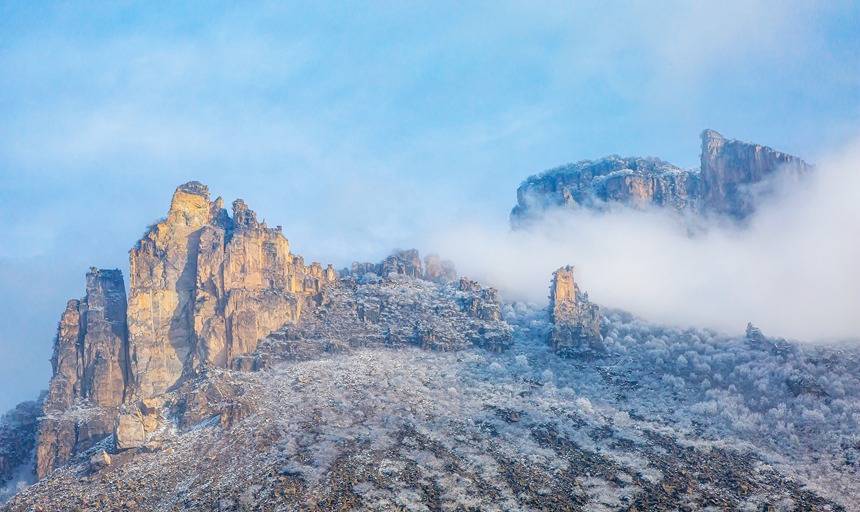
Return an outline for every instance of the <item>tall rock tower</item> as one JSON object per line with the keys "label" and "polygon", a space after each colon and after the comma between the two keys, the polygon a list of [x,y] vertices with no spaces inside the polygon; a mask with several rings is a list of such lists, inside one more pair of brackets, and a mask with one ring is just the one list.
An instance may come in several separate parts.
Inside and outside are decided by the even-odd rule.
{"label": "tall rock tower", "polygon": [[241,359],[255,350],[260,339],[287,323],[297,321],[301,312],[303,296],[318,293],[325,283],[335,281],[337,277],[331,265],[325,270],[318,262],[305,267],[302,257],[290,254],[290,245],[279,227],[269,228],[240,198],[232,203],[232,219],[223,206],[221,198],[211,201],[207,187],[198,182],[190,182],[176,188],[167,217],[152,227],[130,252],[130,290],[128,320],[132,378],[135,397],[144,398],[164,393],[187,375],[205,367],[241,367]]}
{"label": "tall rock tower", "polygon": [[137,407],[140,400],[158,396],[181,382],[184,378],[208,367],[245,368],[260,340],[283,325],[298,321],[305,298],[319,293],[325,284],[338,280],[335,270],[316,263],[306,266],[300,256],[293,255],[280,227],[269,229],[241,199],[234,202],[232,219],[220,199],[210,200],[207,186],[191,181],[175,189],[167,217],[152,226],[130,252],[130,292],[127,300],[121,271],[92,269],[87,275],[85,298],[69,301],[59,323],[52,360],[53,374],[44,403],[36,441],[37,474],[39,478],[114,432],[114,428],[121,409]]}
{"label": "tall rock tower", "polygon": [[589,302],[587,294],[580,292],[579,288],[574,279],[574,267],[568,265],[560,268],[554,272],[550,290],[550,304],[549,308],[550,318],[553,326],[549,336],[549,341],[557,353],[574,353],[602,349],[602,336],[600,332],[601,317],[598,306]]}
{"label": "tall rock tower", "polygon": [[223,230],[229,228],[228,219],[220,200],[210,201],[207,187],[198,182],[190,182],[176,188],[166,219],[154,224],[130,252],[130,293],[128,305],[128,324],[132,370],[136,392],[144,397],[162,393],[175,384],[189,367],[195,347],[194,324],[195,291],[197,283],[197,264],[201,234],[205,226],[217,226]]}
{"label": "tall rock tower", "polygon": [[[43,406],[44,417],[40,423],[36,457],[37,476],[41,478],[56,466],[66,462],[72,453],[85,449],[111,432],[117,407],[123,402],[129,377],[126,324],[126,295],[121,271],[92,268],[86,277],[86,296],[80,300],[70,300],[60,320],[52,358],[53,374]],[[89,412],[84,421],[80,418],[63,414],[77,403],[87,405]]]}

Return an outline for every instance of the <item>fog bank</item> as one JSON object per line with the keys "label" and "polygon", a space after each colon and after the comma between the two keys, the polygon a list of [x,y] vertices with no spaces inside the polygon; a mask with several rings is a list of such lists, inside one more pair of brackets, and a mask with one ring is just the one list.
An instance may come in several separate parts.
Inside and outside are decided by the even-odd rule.
{"label": "fog bank", "polygon": [[763,329],[766,334],[808,340],[860,339],[860,145],[860,140],[841,153],[821,163],[815,173],[799,183],[777,183],[777,193],[767,199],[745,227],[715,221],[699,222],[691,236],[690,223],[666,212],[623,209],[600,215],[589,211],[556,211],[528,231],[511,231],[505,221],[497,224],[465,223],[432,234],[430,246],[456,262],[460,272],[493,284],[509,298],[545,302],[551,271],[564,264],[575,264],[579,283],[599,304],[629,310],[650,320],[672,324],[709,327],[732,333],[741,332],[749,320]]}

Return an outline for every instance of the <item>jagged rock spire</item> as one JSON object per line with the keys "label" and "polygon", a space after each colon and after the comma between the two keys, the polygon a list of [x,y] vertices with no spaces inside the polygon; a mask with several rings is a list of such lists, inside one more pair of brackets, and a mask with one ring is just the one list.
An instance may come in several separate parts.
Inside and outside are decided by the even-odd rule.
{"label": "jagged rock spire", "polygon": [[[40,423],[37,445],[37,474],[40,478],[68,459],[113,432],[119,408],[135,408],[135,402],[162,394],[205,367],[241,367],[240,359],[255,350],[258,342],[269,333],[299,318],[306,297],[320,292],[324,285],[338,279],[331,265],[325,269],[317,262],[305,267],[302,257],[291,254],[289,244],[279,228],[268,229],[240,198],[233,203],[233,219],[224,209],[221,197],[211,201],[207,186],[194,180],[176,187],[166,217],[151,227],[130,251],[130,292],[127,300],[121,271],[92,268],[87,275],[85,298],[69,301],[60,321],[52,359],[53,376],[44,404],[45,419]],[[83,404],[94,412],[83,422],[66,413]]]}
{"label": "jagged rock spire", "polygon": [[336,278],[333,271],[325,272],[319,264],[306,266],[301,258],[290,253],[289,243],[278,228],[268,228],[240,198],[232,202],[233,218],[224,210],[221,198],[210,201],[208,187],[198,182],[188,182],[175,190],[167,218],[154,226],[130,252],[129,336],[136,396],[150,397],[168,390],[186,376],[206,366],[229,367],[236,358],[254,351],[258,340],[287,322],[296,321],[301,311],[301,294],[317,293],[323,284]]}
{"label": "jagged rock spire", "polygon": [[559,353],[571,353],[580,352],[602,348],[602,336],[600,332],[601,319],[598,306],[589,302],[587,294],[580,292],[579,288],[574,279],[574,266],[567,265],[560,268],[554,272],[550,288],[550,303],[549,314],[553,326],[549,338],[554,350]]}
{"label": "jagged rock spire", "polygon": [[[36,454],[36,473],[41,478],[56,466],[66,462],[74,451],[87,448],[111,431],[111,414],[124,400],[129,378],[128,355],[128,340],[126,330],[126,293],[122,275],[120,270],[91,268],[86,277],[86,295],[82,300],[69,300],[59,323],[52,359],[53,374],[43,406],[46,417],[40,424]],[[63,418],[63,413],[79,400],[97,408],[97,412],[83,429],[73,420]]]}

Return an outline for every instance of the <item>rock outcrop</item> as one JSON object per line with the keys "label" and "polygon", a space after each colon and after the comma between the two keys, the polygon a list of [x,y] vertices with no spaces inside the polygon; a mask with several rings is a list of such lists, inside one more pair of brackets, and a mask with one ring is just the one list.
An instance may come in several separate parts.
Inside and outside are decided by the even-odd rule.
{"label": "rock outcrop", "polygon": [[92,269],[86,276],[86,294],[83,299],[69,301],[59,323],[52,360],[53,375],[43,407],[44,418],[40,421],[36,454],[36,474],[41,478],[58,465],[65,463],[73,453],[87,448],[111,432],[113,416],[117,407],[123,402],[129,377],[126,326],[126,297],[123,279],[120,270]]}
{"label": "rock outcrop", "polygon": [[586,160],[552,169],[526,179],[517,189],[517,204],[511,212],[512,227],[522,227],[541,217],[549,210],[585,208],[603,210],[619,205],[642,209],[650,207],[669,208],[675,211],[691,211],[709,215],[724,215],[739,220],[746,218],[753,212],[760,197],[770,189],[770,178],[783,173],[805,173],[812,167],[800,159],[760,145],[727,139],[711,129],[702,132],[701,165],[699,169],[682,169],[659,159],[651,158],[609,156],[595,161]]}
{"label": "rock outcrop", "polygon": [[279,228],[268,228],[242,200],[234,201],[232,218],[227,213],[220,198],[210,202],[208,188],[197,182],[189,182],[176,190],[166,219],[156,224],[132,250],[130,258],[129,339],[136,396],[145,397],[155,396],[173,387],[185,376],[206,367],[231,367],[236,358],[254,351],[258,340],[288,322],[296,322],[301,312],[302,296],[317,293],[325,283],[333,282],[337,276],[331,267],[324,269],[317,263],[305,267],[302,257],[291,255],[289,243]]}
{"label": "rock outcrop", "polygon": [[574,268],[570,266],[565,266],[554,272],[550,290],[550,303],[549,310],[552,327],[549,336],[549,340],[556,353],[565,354],[574,354],[602,349],[602,336],[600,330],[601,319],[599,307],[588,300],[587,293],[581,292],[574,279]]}
{"label": "rock outcrop", "polygon": [[672,208],[679,211],[692,208],[699,195],[699,174],[689,172],[656,158],[621,157],[614,155],[594,161],[586,160],[549,170],[541,174],[529,177],[517,189],[517,204],[511,212],[511,221],[514,227],[519,227],[538,217],[548,210],[556,208],[573,209],[582,207],[601,210],[618,203],[640,208],[652,206]]}
{"label": "rock outcrop", "polygon": [[143,446],[146,441],[146,434],[142,418],[139,414],[119,414],[116,419],[114,429],[115,443],[117,450],[124,450]]}
{"label": "rock outcrop", "polygon": [[441,259],[438,255],[432,254],[424,257],[424,279],[440,283],[448,283],[457,280],[457,271],[452,261]]}
{"label": "rock outcrop", "polygon": [[[52,358],[53,374],[43,406],[44,416],[39,425],[35,469],[39,478],[112,433],[119,449],[142,445],[150,418],[133,404],[164,393],[187,377],[209,368],[231,368],[241,356],[254,352],[260,339],[286,324],[298,320],[305,297],[319,293],[324,285],[338,280],[335,270],[314,263],[306,267],[301,257],[292,254],[280,227],[269,228],[240,200],[233,202],[233,217],[228,214],[219,198],[211,202],[207,188],[195,181],[176,188],[167,217],[151,227],[130,252],[130,293],[127,300],[121,271],[92,269],[87,275],[85,298],[69,301],[61,317]],[[130,410],[118,416],[121,406]]]}
{"label": "rock outcrop", "polygon": [[359,277],[368,274],[374,274],[381,277],[388,277],[392,275],[402,275],[440,283],[450,283],[456,281],[458,277],[453,262],[441,259],[438,255],[432,254],[425,257],[423,263],[417,249],[399,250],[394,251],[380,263],[354,262],[350,268],[341,271],[341,275]]}
{"label": "rock outcrop", "polygon": [[[285,354],[305,353],[306,357],[324,351],[338,351],[361,347],[386,346],[390,347],[417,346],[427,349],[449,351],[478,346],[494,351],[500,351],[510,346],[512,329],[501,317],[499,296],[494,288],[484,288],[474,281],[464,278],[456,282],[443,282],[422,270],[420,257],[416,249],[405,251],[396,251],[382,262],[375,264],[354,264],[339,286],[326,288],[318,301],[309,302],[307,311],[298,324],[286,326],[265,341],[260,355],[264,361]],[[256,366],[269,364],[261,361]]]}
{"label": "rock outcrop", "polygon": [[128,324],[132,372],[137,393],[143,396],[150,396],[163,392],[176,383],[184,373],[191,369],[191,358],[194,352],[194,318],[198,252],[205,226],[217,226],[225,230],[230,226],[220,200],[210,201],[208,189],[200,183],[191,182],[178,187],[173,196],[167,218],[152,226],[130,252],[130,293],[128,303],[129,320]]}
{"label": "rock outcrop", "polygon": [[[478,344],[497,351],[509,345],[512,330],[502,319],[496,292],[464,279],[458,284],[453,264],[432,255],[423,261],[416,250],[397,251],[380,263],[356,265],[342,280],[330,265],[306,264],[301,256],[292,254],[280,226],[271,229],[240,199],[232,203],[232,215],[224,209],[221,197],[211,201],[207,187],[192,181],[175,189],[167,217],[151,226],[130,252],[130,286],[127,300],[121,271],[92,269],[87,275],[85,298],[69,301],[61,317],[52,357],[53,375],[45,400],[36,443],[36,473],[40,479],[111,435],[113,442],[100,446],[127,453],[150,448],[165,422],[160,409],[186,423],[218,413],[227,425],[249,410],[239,401],[215,405],[211,393],[191,393],[188,383],[212,371],[260,369],[268,362],[296,357],[294,350],[278,341],[300,339],[314,352],[353,346],[410,344],[440,350],[455,350]],[[163,406],[168,395],[172,397],[171,406]]]}
{"label": "rock outcrop", "polygon": [[736,218],[745,218],[754,211],[759,197],[767,193],[770,185],[768,179],[777,173],[803,174],[811,170],[811,166],[799,158],[759,145],[728,139],[713,130],[703,130],[701,137],[702,141],[701,156],[702,208],[710,212],[729,215]]}

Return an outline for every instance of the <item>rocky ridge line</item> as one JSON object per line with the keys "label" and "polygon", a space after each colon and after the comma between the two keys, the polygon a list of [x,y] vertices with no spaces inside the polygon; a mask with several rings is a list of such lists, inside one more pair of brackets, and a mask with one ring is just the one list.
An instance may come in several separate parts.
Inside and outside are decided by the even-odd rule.
{"label": "rocky ridge line", "polygon": [[52,362],[53,374],[35,437],[36,476],[41,479],[60,466],[98,446],[108,452],[93,455],[100,465],[122,450],[150,447],[168,417],[200,419],[225,413],[208,398],[196,402],[194,396],[166,395],[212,370],[259,370],[272,363],[298,357],[297,344],[315,357],[327,351],[374,345],[395,346],[409,344],[437,350],[454,350],[477,344],[498,351],[510,343],[510,328],[501,318],[497,293],[468,280],[458,281],[452,264],[432,255],[422,260],[415,250],[397,251],[378,264],[355,264],[340,277],[331,265],[305,264],[303,258],[292,253],[280,226],[269,228],[240,198],[232,203],[232,216],[223,207],[221,197],[211,201],[207,186],[191,181],[176,188],[167,216],[152,226],[130,251],[130,278],[128,299],[120,270],[90,269],[85,298],[69,301],[59,323]]}
{"label": "rocky ridge line", "polygon": [[683,169],[657,158],[623,157],[613,155],[596,160],[585,160],[555,168],[527,178],[517,189],[517,204],[510,213],[512,227],[526,227],[552,209],[570,209],[585,208],[602,211],[618,204],[640,209],[650,207],[667,208],[675,211],[724,216],[742,221],[752,214],[761,198],[772,191],[772,178],[783,175],[802,175],[812,170],[812,166],[799,158],[777,151],[765,146],[727,139],[715,131],[707,129],[701,133],[700,167],[696,169]]}

